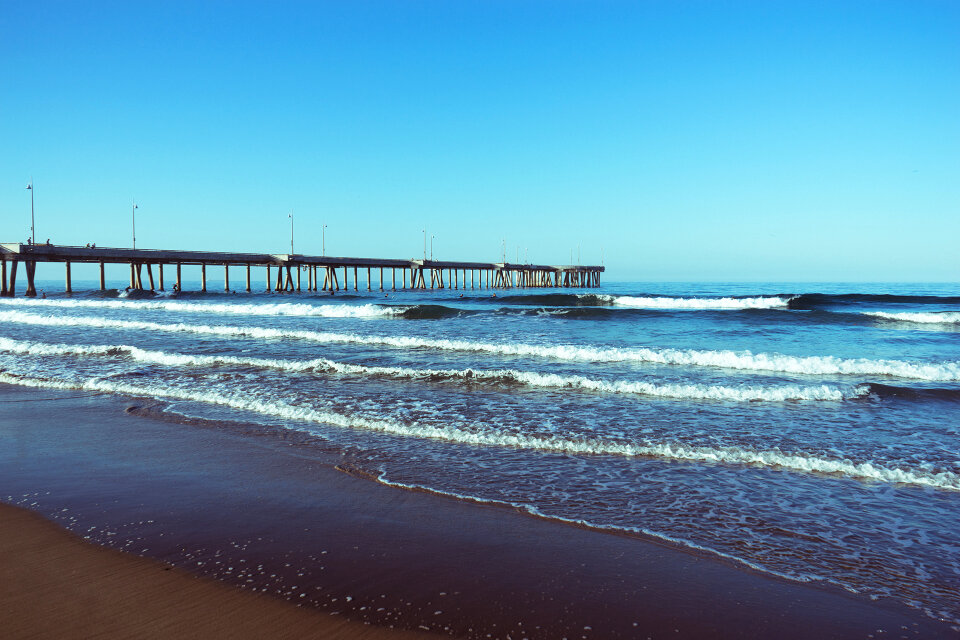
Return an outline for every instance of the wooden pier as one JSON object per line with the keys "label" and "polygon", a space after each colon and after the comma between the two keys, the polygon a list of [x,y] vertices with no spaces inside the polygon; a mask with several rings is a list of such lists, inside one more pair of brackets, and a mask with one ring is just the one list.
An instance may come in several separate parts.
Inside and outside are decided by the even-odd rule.
{"label": "wooden pier", "polygon": [[71,265],[75,263],[99,264],[99,289],[106,290],[105,264],[129,264],[131,289],[165,290],[165,267],[175,274],[175,290],[182,290],[182,267],[200,266],[201,291],[207,291],[207,266],[223,267],[224,291],[230,291],[230,267],[245,268],[245,291],[252,292],[251,267],[266,268],[265,290],[277,292],[317,291],[360,291],[361,280],[367,291],[409,289],[484,289],[584,287],[598,287],[604,266],[553,266],[525,264],[337,257],[294,254],[267,254],[61,246],[57,245],[9,243],[0,245],[0,296],[11,297],[15,296],[18,267],[22,264],[26,282],[25,296],[36,297],[35,274],[37,262],[63,263],[65,267],[65,292],[72,293]]}

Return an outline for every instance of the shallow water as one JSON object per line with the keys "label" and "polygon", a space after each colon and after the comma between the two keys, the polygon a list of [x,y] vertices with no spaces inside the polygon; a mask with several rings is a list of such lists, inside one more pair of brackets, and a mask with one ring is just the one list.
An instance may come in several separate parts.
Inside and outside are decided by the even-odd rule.
{"label": "shallow water", "polygon": [[822,581],[874,598],[889,598],[960,625],[960,336],[960,291],[955,286],[896,284],[627,284],[580,290],[444,291],[327,295],[191,294],[133,299],[99,291],[38,300],[0,299],[0,382],[42,387],[74,388],[156,398],[183,415],[254,423],[298,431],[317,447],[344,453],[352,466],[387,482],[477,500],[514,505],[543,516],[658,537],[794,580]]}

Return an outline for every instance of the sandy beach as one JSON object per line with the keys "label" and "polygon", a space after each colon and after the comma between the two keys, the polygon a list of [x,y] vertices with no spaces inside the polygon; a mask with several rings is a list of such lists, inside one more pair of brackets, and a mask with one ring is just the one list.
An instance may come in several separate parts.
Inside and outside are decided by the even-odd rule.
{"label": "sandy beach", "polygon": [[5,507],[0,545],[3,560],[3,624],[16,637],[91,637],[239,636],[223,624],[234,624],[250,637],[274,635],[279,619],[290,636],[374,637],[372,628],[422,629],[462,637],[779,637],[862,638],[881,631],[888,637],[947,637],[949,628],[908,609],[827,588],[779,580],[736,565],[641,538],[605,533],[538,519],[510,510],[392,488],[344,473],[292,435],[268,434],[225,423],[182,424],[133,399],[3,386],[0,407],[0,498],[27,508],[110,550],[101,550],[63,532],[33,514]]}

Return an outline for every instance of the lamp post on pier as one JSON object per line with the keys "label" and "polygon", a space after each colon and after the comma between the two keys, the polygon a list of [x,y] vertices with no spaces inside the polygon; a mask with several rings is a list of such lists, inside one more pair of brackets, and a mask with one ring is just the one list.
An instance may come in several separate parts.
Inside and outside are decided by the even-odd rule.
{"label": "lamp post on pier", "polygon": [[290,240],[291,245],[291,249],[290,251],[291,255],[294,254],[294,238],[293,215],[293,210],[288,214],[290,221],[291,242]]}
{"label": "lamp post on pier", "polygon": [[30,243],[31,245],[36,244],[35,237],[35,229],[34,206],[34,192],[32,180],[32,175],[30,181],[26,189],[31,191],[31,230]]}
{"label": "lamp post on pier", "polygon": [[327,224],[323,224],[322,227],[322,256],[325,257],[325,229],[327,228]]}
{"label": "lamp post on pier", "polygon": [[138,207],[134,200],[132,204],[132,248],[134,249],[136,248],[135,225],[135,212]]}
{"label": "lamp post on pier", "polygon": [[424,251],[423,255],[424,257],[424,261],[426,261],[427,257],[427,252],[426,247],[427,243],[426,238],[426,230],[424,229],[421,231],[423,232],[424,242]]}
{"label": "lamp post on pier", "polygon": [[434,235],[431,235],[430,242],[430,260],[433,261],[433,241],[435,237]]}

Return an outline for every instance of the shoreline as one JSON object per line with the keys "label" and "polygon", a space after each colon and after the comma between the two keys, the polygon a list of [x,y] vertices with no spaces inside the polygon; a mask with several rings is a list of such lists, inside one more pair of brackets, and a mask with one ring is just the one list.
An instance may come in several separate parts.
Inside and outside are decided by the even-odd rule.
{"label": "shoreline", "polygon": [[314,638],[379,640],[384,639],[410,640],[439,637],[431,634],[389,629],[367,625],[234,588],[213,580],[202,578],[163,563],[91,544],[34,512],[0,502],[0,620],[5,638],[55,637],[69,640],[94,637],[183,638]]}
{"label": "shoreline", "polygon": [[[568,525],[501,507],[466,502],[422,491],[403,490],[337,470],[296,437],[286,440],[274,434],[253,438],[234,427],[185,424],[128,412],[142,402],[121,396],[78,396],[74,393],[0,385],[0,444],[8,452],[0,458],[0,500],[16,501],[99,544],[137,554],[156,571],[154,560],[220,581],[216,586],[244,596],[243,589],[269,594],[283,609],[336,611],[365,629],[395,626],[470,637],[521,635],[546,638],[576,633],[588,637],[763,637],[864,637],[883,628],[889,637],[946,637],[954,634],[948,626],[891,602],[877,603],[821,585],[792,583],[653,540]],[[264,567],[259,571],[235,571],[232,565]],[[296,592],[308,606],[295,607]]]}

